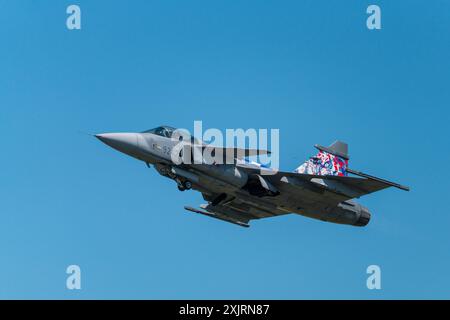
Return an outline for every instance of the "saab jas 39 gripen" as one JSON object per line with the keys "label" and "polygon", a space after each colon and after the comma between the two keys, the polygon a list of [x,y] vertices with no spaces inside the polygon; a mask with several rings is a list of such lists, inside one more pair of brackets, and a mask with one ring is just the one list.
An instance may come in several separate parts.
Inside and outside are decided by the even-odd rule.
{"label": "saab jas 39 gripen", "polygon": [[[338,141],[327,147],[316,145],[319,154],[310,158],[293,172],[284,172],[264,167],[257,162],[248,160],[250,156],[269,155],[270,151],[245,148],[230,148],[211,146],[193,137],[184,141],[181,148],[178,147],[184,135],[175,135],[176,129],[168,126],[163,126],[140,133],[108,133],[94,135],[102,142],[115,149],[155,167],[160,174],[175,181],[180,191],[192,189],[199,191],[207,203],[202,205],[199,209],[186,206],[186,210],[218,219],[245,227],[249,227],[249,221],[292,213],[324,221],[355,226],[367,226],[371,217],[368,209],[354,201],[355,198],[393,186],[408,191],[407,187],[348,168],[348,144]],[[187,153],[191,159],[197,147],[203,150],[208,149],[215,160],[211,163],[186,161]],[[174,161],[174,153],[180,154],[184,161]],[[227,161],[215,161],[222,157]]]}

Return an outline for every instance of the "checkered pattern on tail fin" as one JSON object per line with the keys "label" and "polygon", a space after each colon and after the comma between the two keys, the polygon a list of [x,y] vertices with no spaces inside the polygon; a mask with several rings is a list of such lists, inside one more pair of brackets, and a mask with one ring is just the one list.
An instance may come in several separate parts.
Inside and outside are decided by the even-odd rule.
{"label": "checkered pattern on tail fin", "polygon": [[295,172],[304,174],[323,175],[347,176],[348,156],[348,148],[347,144],[340,141],[337,141],[328,147],[324,147],[316,145],[316,148],[319,149],[319,153],[305,162],[294,171]]}

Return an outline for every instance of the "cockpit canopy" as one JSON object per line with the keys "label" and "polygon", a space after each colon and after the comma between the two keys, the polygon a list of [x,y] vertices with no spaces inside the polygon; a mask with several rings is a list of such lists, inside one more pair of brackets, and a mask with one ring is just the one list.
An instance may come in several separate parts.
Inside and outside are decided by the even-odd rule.
{"label": "cockpit canopy", "polygon": [[161,126],[156,128],[144,131],[142,132],[145,133],[150,133],[164,137],[169,138],[171,138],[173,133],[173,132],[177,129],[169,126]]}
{"label": "cockpit canopy", "polygon": [[[173,133],[178,129],[168,126],[161,126],[156,128],[144,131],[141,133],[149,133],[157,135],[168,138],[172,138]],[[201,140],[197,139],[192,136],[191,135],[190,140],[192,144],[202,144]],[[178,140],[183,140],[183,136],[181,134]]]}

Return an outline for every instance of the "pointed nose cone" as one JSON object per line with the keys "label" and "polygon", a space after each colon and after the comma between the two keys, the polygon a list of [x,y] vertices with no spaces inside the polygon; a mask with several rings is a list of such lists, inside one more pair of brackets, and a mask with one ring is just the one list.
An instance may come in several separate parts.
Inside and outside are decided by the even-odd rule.
{"label": "pointed nose cone", "polygon": [[119,151],[129,155],[135,155],[139,148],[138,143],[138,137],[136,133],[104,133],[102,134],[97,134],[94,136],[107,145]]}

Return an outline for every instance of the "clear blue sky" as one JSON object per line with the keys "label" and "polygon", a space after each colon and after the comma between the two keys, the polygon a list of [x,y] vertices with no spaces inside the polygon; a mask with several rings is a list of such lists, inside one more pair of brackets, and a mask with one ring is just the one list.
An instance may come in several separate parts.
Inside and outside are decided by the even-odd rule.
{"label": "clear blue sky", "polygon": [[[449,1],[186,1],[0,1],[0,132],[2,139],[0,168],[0,298],[418,298],[450,298],[450,227],[449,189],[450,11]],[[249,230],[201,216],[185,213],[182,206],[204,203],[199,193],[178,191],[174,182],[163,178],[142,163],[118,153],[81,132],[141,131],[162,124],[191,128],[194,120],[201,120],[208,128],[280,128],[282,170],[292,170],[314,152],[314,143],[328,144],[339,138],[350,144],[351,167],[411,186],[411,193],[390,189],[359,199],[374,212],[371,223],[365,229],[329,224],[294,215],[253,222]],[[382,7],[382,31],[369,31],[366,27],[366,7],[374,2]],[[75,2],[82,9],[82,31],[66,30],[66,7]],[[78,264],[82,271],[82,291],[68,291],[65,286],[67,265]],[[366,268],[373,263],[382,268],[382,291],[371,291],[366,288]]]}

